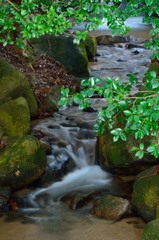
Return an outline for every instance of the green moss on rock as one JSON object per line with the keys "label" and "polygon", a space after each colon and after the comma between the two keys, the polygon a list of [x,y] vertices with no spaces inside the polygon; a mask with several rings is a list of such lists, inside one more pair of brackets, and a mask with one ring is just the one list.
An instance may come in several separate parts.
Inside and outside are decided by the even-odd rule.
{"label": "green moss on rock", "polygon": [[147,222],[152,220],[155,219],[157,206],[159,202],[159,177],[158,172],[159,166],[154,166],[156,167],[149,168],[149,169],[142,172],[138,175],[135,181],[133,188],[132,203],[134,208],[139,215]]}
{"label": "green moss on rock", "polygon": [[[113,136],[110,132],[110,128],[109,130],[105,125],[105,131],[103,134],[99,134],[98,136],[96,148],[96,162],[106,170],[111,171],[112,173],[128,175],[131,174],[137,174],[142,171],[153,165],[157,164],[159,161],[159,159],[155,159],[155,158],[147,154],[146,156],[146,153],[144,157],[142,160],[135,156],[135,152],[131,150],[133,146],[139,146],[139,145],[141,141],[140,139],[135,139],[134,135],[130,134],[129,133],[127,141],[118,140],[117,142],[113,142]],[[158,141],[157,137],[148,137],[144,139],[142,139],[143,144],[144,142],[145,147],[148,146],[153,140],[153,142]],[[114,128],[122,128],[121,123],[117,122],[116,123]]]}
{"label": "green moss on rock", "polygon": [[26,100],[28,104],[30,112],[32,117],[36,116],[38,110],[37,103],[34,96],[31,88],[28,81],[24,75],[17,69],[15,68],[7,62],[4,59],[0,58],[0,87],[1,91],[0,98],[0,104],[2,104],[7,101],[13,99],[23,96]]}
{"label": "green moss on rock", "polygon": [[157,220],[154,220],[145,225],[144,232],[142,240],[159,240],[159,219],[155,219]]}
{"label": "green moss on rock", "polygon": [[28,132],[30,128],[30,114],[27,102],[26,102],[25,98],[21,97],[18,98],[13,100],[11,100],[5,103],[0,106],[0,126],[4,131],[4,135],[13,136],[21,136],[27,133],[29,133]]}
{"label": "green moss on rock", "polygon": [[9,186],[15,189],[18,189],[27,186],[32,183],[36,180],[41,176],[45,169],[46,163],[46,155],[40,143],[35,137],[27,135],[20,137],[8,138],[6,149],[0,150],[0,186]]}
{"label": "green moss on rock", "polygon": [[86,38],[85,42],[84,40],[86,52],[89,60],[90,59],[91,59],[95,57],[97,50],[97,43],[96,38],[88,35]]}
{"label": "green moss on rock", "polygon": [[45,36],[35,40],[33,42],[34,47],[38,52],[43,53],[45,52],[48,56],[53,58],[62,63],[68,72],[71,73],[76,76],[81,77],[87,77],[89,76],[88,65],[88,60],[84,42],[81,42],[79,46],[73,43],[74,37],[69,35],[56,36],[50,35],[52,36]]}
{"label": "green moss on rock", "polygon": [[118,197],[111,195],[105,195],[100,198],[96,200],[95,200],[91,213],[98,217],[103,218],[109,220],[115,221],[120,219],[124,214],[126,214],[130,213],[131,206],[128,200],[120,197]]}

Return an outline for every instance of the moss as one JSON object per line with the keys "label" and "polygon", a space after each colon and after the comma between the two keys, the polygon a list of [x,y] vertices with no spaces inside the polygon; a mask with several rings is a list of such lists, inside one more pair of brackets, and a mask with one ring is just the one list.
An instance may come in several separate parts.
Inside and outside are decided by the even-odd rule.
{"label": "moss", "polygon": [[33,142],[30,146],[30,139],[27,139],[23,141],[22,146],[25,150],[28,156],[32,154],[32,152],[33,152],[38,149],[38,146],[36,142]]}
{"label": "moss", "polygon": [[159,219],[155,219],[157,220],[154,220],[145,225],[144,232],[142,240],[159,240]]}
{"label": "moss", "polygon": [[27,135],[20,137],[16,137],[9,139],[7,143],[7,147],[0,152],[0,186],[9,186],[16,189],[23,187],[28,185],[34,181],[39,178],[44,171],[46,164],[46,156],[44,151],[41,146],[40,142],[34,137]]}
{"label": "moss", "polygon": [[0,104],[2,104],[7,101],[22,96],[26,99],[28,104],[31,115],[31,116],[35,116],[37,114],[38,106],[37,108],[37,103],[34,96],[31,88],[28,81],[24,75],[19,71],[11,65],[4,60],[5,59],[0,58],[0,87],[1,91],[0,98]]}
{"label": "moss", "polygon": [[[144,143],[146,149],[147,145],[148,146],[153,142],[158,141],[158,137],[148,137],[143,140],[139,139],[136,140],[133,134],[129,134],[128,137],[127,141],[118,140],[117,142],[113,142],[113,136],[107,126],[105,126],[105,131],[103,134],[99,134],[98,137],[96,152],[98,152],[96,155],[96,162],[100,164],[103,168],[114,173],[118,174],[122,174],[126,175],[131,174],[137,174],[142,171],[153,165],[158,163],[158,159],[154,158],[154,157],[147,154],[145,154],[143,159],[142,160],[135,156],[135,152],[130,150],[134,146],[138,147],[141,141]],[[123,128],[123,124],[117,120],[116,121],[114,128]]]}
{"label": "moss", "polygon": [[116,220],[120,218],[121,218],[121,216],[130,211],[130,205],[128,201],[128,200],[118,197],[117,197],[110,195],[105,195],[107,196],[103,196],[95,201],[94,205],[91,212],[95,215],[99,217],[104,218],[108,220]]}
{"label": "moss", "polygon": [[86,38],[85,42],[83,43],[85,43],[85,47],[88,58],[91,59],[94,57],[95,57],[97,50],[97,43],[96,38],[88,35]]}
{"label": "moss", "polygon": [[26,101],[23,97],[20,97],[20,98],[13,100],[11,100],[7,102],[0,106],[0,124],[3,129],[4,129],[5,135],[14,136],[21,136],[29,131],[30,127],[30,115],[28,105]]}
{"label": "moss", "polygon": [[153,167],[139,174],[134,184],[133,191],[132,199],[133,205],[136,210],[145,220],[145,221],[149,221],[155,219],[156,213],[156,209],[159,202],[159,178],[158,174],[155,174],[156,168],[157,167]]}

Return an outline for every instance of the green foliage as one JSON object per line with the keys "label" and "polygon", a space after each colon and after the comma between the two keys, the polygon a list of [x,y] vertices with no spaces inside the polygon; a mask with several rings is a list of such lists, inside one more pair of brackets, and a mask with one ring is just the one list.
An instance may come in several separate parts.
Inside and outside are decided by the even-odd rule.
{"label": "green foliage", "polygon": [[[142,84],[141,89],[145,89],[137,92],[137,94],[133,91],[134,87],[138,82],[137,74],[128,74],[129,80],[128,82],[121,82],[120,78],[113,79],[108,76],[103,82],[101,78],[92,77],[87,80],[82,80],[81,85],[85,88],[78,93],[74,93],[70,98],[68,88],[60,90],[62,95],[59,104],[67,106],[74,102],[78,104],[81,109],[85,109],[93,103],[91,98],[95,92],[101,97],[105,97],[107,104],[99,112],[97,121],[95,125],[95,129],[97,133],[103,133],[105,128],[104,127],[106,124],[109,127],[110,131],[113,136],[113,141],[115,142],[121,139],[126,142],[129,134],[133,134],[136,139],[142,139],[148,136],[155,136],[159,138],[159,76],[157,76],[156,71],[152,71],[148,71],[145,76],[146,80]],[[145,149],[144,143],[140,143],[139,147],[133,147],[131,151],[136,151],[135,156],[142,158],[146,152],[147,152],[156,157],[159,157],[159,143],[153,143]],[[115,128],[115,122],[117,118],[120,123],[121,127]]]}
{"label": "green foliage", "polygon": [[[109,77],[106,78],[104,83],[101,84],[102,80],[100,78],[92,77],[87,80],[83,80],[81,84],[84,89],[79,93],[75,93],[70,97],[68,94],[66,98],[62,93],[60,104],[64,103],[65,106],[73,103],[74,102],[78,104],[81,109],[87,108],[92,103],[91,98],[95,91],[100,96],[106,98],[106,105],[99,112],[97,121],[95,127],[96,132],[104,133],[105,125],[108,126],[113,137],[114,142],[120,139],[126,141],[129,134],[134,134],[136,139],[142,139],[148,136],[155,136],[159,138],[159,82],[159,78],[155,70],[146,72],[145,80],[142,84],[142,90],[135,94],[132,90],[133,88],[138,82],[137,74],[128,74],[129,80],[128,82],[121,83],[120,78],[112,79]],[[124,25],[124,21],[131,16],[135,17],[136,16],[143,15],[143,23],[152,24],[152,29],[150,32],[151,36],[151,40],[144,45],[152,51],[152,58],[156,58],[159,59],[159,40],[158,36],[159,32],[159,18],[158,20],[159,9],[158,0],[147,0],[143,1],[137,0],[127,0],[127,4],[125,9],[121,11],[116,9],[121,1],[113,1],[114,4],[111,8],[106,2],[108,1],[100,1],[103,3],[101,11],[106,19],[107,19],[109,28],[112,29],[112,33],[113,35],[117,33],[123,35],[130,29]],[[132,150],[136,152],[135,154],[138,158],[143,159],[145,153],[148,153],[156,157],[159,157],[159,143],[153,143],[146,148],[142,142],[137,147],[133,147]],[[93,30],[95,25],[91,22],[86,28],[88,31]],[[115,128],[115,122],[117,118],[121,124],[122,128]],[[99,5],[99,1],[91,1],[96,4],[91,7]],[[80,40],[79,36],[76,41]]]}
{"label": "green foliage", "polygon": [[30,39],[38,37],[45,34],[52,34],[59,35],[83,22],[84,24],[85,31],[75,31],[76,37],[74,42],[78,44],[80,40],[84,40],[87,34],[98,27],[103,21],[107,20],[108,25],[111,30],[113,35],[118,33],[123,35],[130,30],[128,26],[125,26],[124,21],[131,16],[138,16],[142,13],[144,16],[143,21],[148,24],[152,24],[151,39],[147,45],[153,52],[153,57],[159,57],[159,40],[157,36],[159,32],[159,21],[158,17],[159,11],[158,0],[126,0],[127,4],[125,10],[117,10],[122,1],[123,0],[112,0],[110,5],[110,0],[77,0],[61,1],[57,0],[53,1],[44,0],[40,1],[36,0],[24,0],[20,1],[14,0],[0,0],[0,42],[4,45],[16,43],[20,47],[25,47],[26,41]]}

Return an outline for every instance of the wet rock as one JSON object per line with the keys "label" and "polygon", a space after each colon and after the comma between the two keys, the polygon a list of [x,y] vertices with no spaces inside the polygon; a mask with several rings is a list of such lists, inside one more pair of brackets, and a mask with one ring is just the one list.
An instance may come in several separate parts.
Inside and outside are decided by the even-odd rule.
{"label": "wet rock", "polygon": [[118,197],[111,195],[105,195],[95,201],[93,207],[91,211],[91,213],[97,217],[106,219],[107,220],[117,221],[118,220],[123,216],[131,213],[131,205],[128,200]]}
{"label": "wet rock", "polygon": [[38,39],[34,40],[32,43],[37,51],[41,53],[44,53],[62,63],[65,67],[68,72],[74,74],[75,76],[82,77],[87,77],[89,76],[88,65],[88,59],[84,42],[82,42],[78,45],[77,45],[73,43],[74,37],[70,35],[66,35],[58,36],[48,35],[50,36],[45,36],[41,37]]}
{"label": "wet rock", "polygon": [[11,188],[9,187],[0,187],[0,212],[5,212],[9,211],[9,206],[10,208],[9,204],[9,202],[11,195]]}
{"label": "wet rock", "polygon": [[[117,142],[113,142],[113,136],[110,132],[109,128],[105,127],[105,131],[103,134],[99,134],[98,137],[96,147],[96,162],[104,169],[116,174],[121,175],[128,175],[137,174],[142,171],[148,168],[157,164],[158,164],[159,160],[148,154],[145,154],[143,159],[142,160],[135,156],[135,155],[134,151],[131,151],[132,147],[135,146],[139,146],[139,145],[141,141],[144,143],[145,147],[149,146],[151,142],[157,142],[159,138],[155,137],[147,136],[146,138],[141,140],[139,139],[135,139],[134,135],[130,134],[129,133],[127,141],[123,142],[122,140],[118,140]],[[114,129],[115,128],[123,128],[123,127],[119,121],[116,121]]]}
{"label": "wet rock", "polygon": [[92,107],[88,107],[82,111],[86,112],[97,112],[97,110]]}
{"label": "wet rock", "polygon": [[159,199],[159,165],[158,165],[142,172],[138,175],[135,181],[133,188],[132,202],[134,210],[147,222],[155,219],[156,215],[156,210],[158,205]]}
{"label": "wet rock", "polygon": [[62,197],[61,201],[68,205],[70,209],[75,210],[79,208],[83,207],[91,203],[95,194],[96,194],[95,191],[90,192],[86,192],[82,191],[80,192],[74,193],[66,195],[67,196]]}
{"label": "wet rock", "polygon": [[48,138],[42,138],[41,137],[40,142],[42,146],[42,147],[46,153],[47,154],[51,154],[51,146],[49,142]]}
{"label": "wet rock", "polygon": [[129,43],[130,44],[125,44],[125,48],[127,49],[140,48],[144,48],[144,46],[142,45],[133,44]]}
{"label": "wet rock", "polygon": [[37,109],[38,111],[37,103],[34,96],[31,88],[28,81],[24,75],[17,69],[15,68],[7,62],[4,59],[0,58],[0,87],[1,91],[0,98],[0,104],[5,103],[6,101],[20,97],[24,97],[26,100],[28,104],[31,116],[33,117],[37,115]]}
{"label": "wet rock", "polygon": [[107,35],[102,35],[104,36],[99,36],[95,39],[97,39],[97,44],[100,45],[112,45],[116,43],[124,43],[129,42],[131,38],[128,36],[123,37],[119,36],[114,36],[114,37]]}
{"label": "wet rock", "polygon": [[64,161],[58,161],[56,158],[52,157],[50,157],[55,159],[53,160],[49,161],[49,155],[48,158],[48,163],[45,170],[44,174],[36,181],[36,186],[39,187],[43,187],[47,186],[52,183],[58,181],[60,181],[64,175],[72,171],[76,166],[74,162],[71,158],[68,158]]}
{"label": "wet rock", "polygon": [[17,137],[9,138],[8,140],[5,148],[0,151],[0,186],[8,186],[14,189],[19,189],[23,187],[27,186],[32,183],[40,177],[43,173],[45,169],[46,163],[46,156],[44,151],[42,148],[40,143],[35,137],[27,135],[25,135],[21,137]]}
{"label": "wet rock", "polygon": [[24,97],[19,97],[19,98],[12,100],[9,101],[1,105],[0,106],[0,124],[3,129],[2,135],[13,136],[21,136],[28,133],[28,132],[30,128],[30,114],[27,102]]}
{"label": "wet rock", "polygon": [[91,36],[87,36],[85,42],[84,40],[85,44],[86,51],[88,58],[89,59],[93,59],[95,57],[97,50],[97,43],[96,38]]}
{"label": "wet rock", "polygon": [[155,219],[157,220],[154,220],[146,224],[145,226],[142,240],[158,240],[159,238],[159,219]]}

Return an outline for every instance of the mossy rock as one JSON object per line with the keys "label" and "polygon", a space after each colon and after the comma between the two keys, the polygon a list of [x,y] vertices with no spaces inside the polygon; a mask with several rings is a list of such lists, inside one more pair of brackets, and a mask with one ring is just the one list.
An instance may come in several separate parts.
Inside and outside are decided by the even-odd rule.
{"label": "mossy rock", "polygon": [[12,100],[9,101],[1,105],[0,106],[0,136],[4,135],[11,136],[21,136],[27,133],[29,133],[28,132],[30,128],[30,114],[27,102],[24,97],[19,97],[19,98]]}
{"label": "mossy rock", "polygon": [[39,141],[35,137],[27,135],[20,137],[9,138],[6,144],[5,148],[0,150],[0,186],[8,186],[14,189],[19,189],[23,187],[25,187],[32,183],[40,177],[43,173],[45,169],[46,165],[46,155]]}
{"label": "mossy rock", "polygon": [[62,63],[68,72],[76,76],[81,77],[87,77],[89,76],[88,65],[88,59],[85,47],[85,43],[83,42],[82,42],[78,45],[77,45],[73,43],[74,37],[69,35],[56,36],[50,35],[52,36],[44,36],[39,38],[32,41],[32,43],[35,49],[40,53],[44,53],[48,55],[49,57],[53,58]]}
{"label": "mossy rock", "polygon": [[96,38],[88,35],[86,38],[85,42],[84,40],[87,55],[88,57],[88,59],[93,59],[95,57],[97,50],[97,43]]}
{"label": "mossy rock", "polygon": [[159,173],[159,165],[157,165],[142,172],[138,175],[135,181],[133,188],[132,202],[134,210],[147,222],[155,219],[156,217],[156,212],[159,201],[159,176],[158,171]]}
{"label": "mossy rock", "polygon": [[37,115],[37,113],[38,109],[36,100],[34,96],[31,88],[28,81],[24,75],[17,69],[10,64],[5,60],[2,58],[0,58],[0,88],[1,92],[0,97],[0,104],[1,104],[9,100],[17,98],[21,96],[23,96],[26,100],[28,104],[30,112],[33,117]]}
{"label": "mossy rock", "polygon": [[91,211],[92,214],[100,218],[103,218],[107,220],[117,221],[118,220],[124,215],[126,214],[130,214],[131,210],[131,205],[127,199],[125,199],[111,195],[105,195],[95,201],[93,207]]}
{"label": "mossy rock", "polygon": [[[96,162],[104,169],[113,173],[123,175],[137,174],[146,169],[159,163],[159,159],[156,159],[148,154],[145,154],[143,159],[139,159],[139,158],[135,156],[135,152],[131,150],[133,146],[139,147],[140,141],[144,143],[145,147],[149,146],[151,142],[156,142],[158,141],[157,137],[148,137],[148,135],[145,139],[139,140],[141,139],[135,139],[134,135],[130,134],[129,133],[127,141],[118,140],[117,142],[113,142],[113,136],[110,132],[110,128],[109,130],[105,125],[105,131],[103,134],[99,134],[98,137],[96,147]],[[115,123],[115,128],[123,128],[123,126],[118,122]]]}
{"label": "mossy rock", "polygon": [[159,219],[155,219],[157,220],[154,220],[150,222],[145,225],[144,232],[142,240],[159,240]]}

